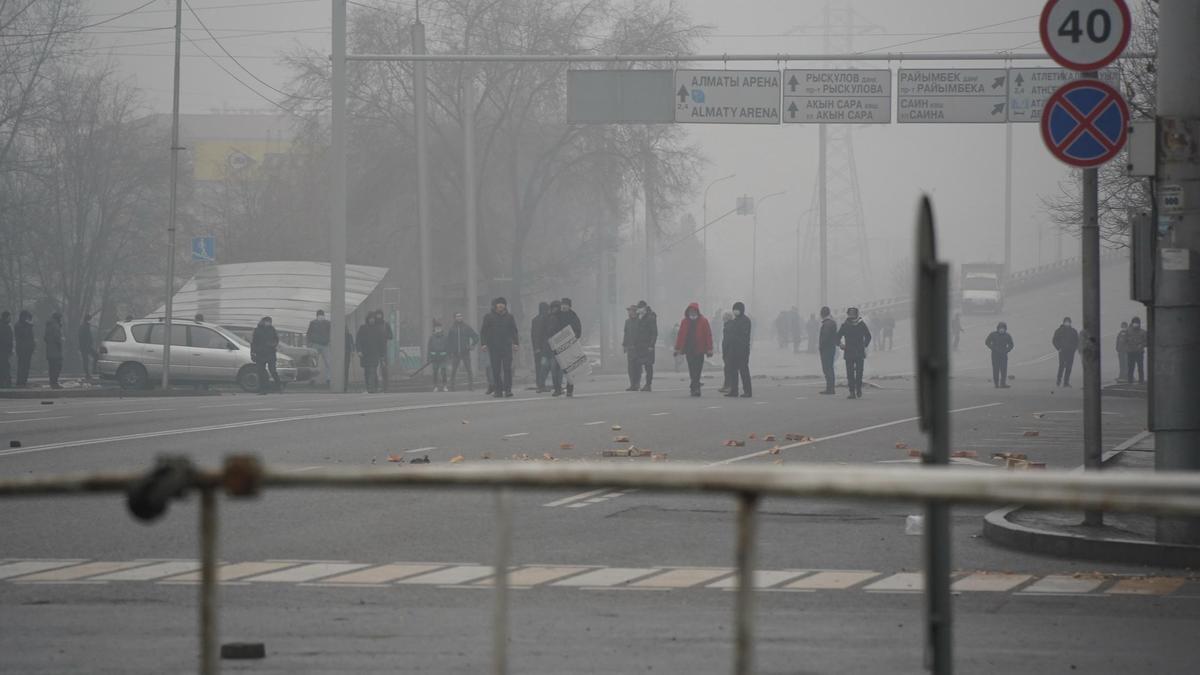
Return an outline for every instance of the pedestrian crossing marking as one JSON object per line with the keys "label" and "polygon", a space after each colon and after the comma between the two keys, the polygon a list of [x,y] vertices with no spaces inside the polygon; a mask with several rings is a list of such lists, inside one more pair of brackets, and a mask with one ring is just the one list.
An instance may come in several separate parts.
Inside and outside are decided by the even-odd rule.
{"label": "pedestrian crossing marking", "polygon": [[[299,587],[384,588],[413,585],[484,589],[494,586],[494,566],[459,562],[397,562],[380,564],[312,560],[225,562],[216,568],[219,581],[236,585],[289,584]],[[511,588],[557,588],[591,590],[675,591],[687,589],[734,590],[740,584],[736,568],[686,566],[610,567],[580,564],[514,564],[507,577]],[[1199,597],[1200,585],[1187,576],[1047,575],[984,571],[956,572],[952,590],[962,594],[1008,593],[1025,596],[1154,596]],[[15,559],[0,562],[0,579],[13,583],[61,584],[158,583],[195,583],[199,581],[198,560],[143,559],[127,561],[91,561],[84,559]],[[828,570],[780,569],[753,571],[753,583],[756,590],[785,592],[860,591],[872,593],[916,593],[924,590],[924,572],[887,573],[870,570]]]}
{"label": "pedestrian crossing marking", "polygon": [[322,583],[335,584],[383,584],[441,569],[444,565],[425,564],[401,564],[387,564],[324,579]]}

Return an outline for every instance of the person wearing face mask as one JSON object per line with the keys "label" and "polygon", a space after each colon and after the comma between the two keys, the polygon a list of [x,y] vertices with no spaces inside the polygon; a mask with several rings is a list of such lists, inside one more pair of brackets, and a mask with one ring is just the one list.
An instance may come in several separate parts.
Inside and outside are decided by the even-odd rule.
{"label": "person wearing face mask", "polygon": [[1135,316],[1131,319],[1130,326],[1127,332],[1127,354],[1126,361],[1127,367],[1126,378],[1128,382],[1133,383],[1135,368],[1137,373],[1139,384],[1144,384],[1145,380],[1144,373],[1144,351],[1148,342],[1147,334],[1141,325],[1141,319]]}
{"label": "person wearing face mask", "polygon": [[846,366],[848,385],[850,390],[849,399],[862,399],[862,381],[866,355],[872,336],[865,322],[861,319],[858,308],[850,306],[847,310],[847,318],[838,331],[837,336],[840,342],[839,346],[843,349]]}
{"label": "person wearing face mask", "polygon": [[273,378],[276,391],[281,391],[280,380],[276,369],[277,353],[277,348],[279,341],[278,335],[273,326],[271,317],[265,316],[259,322],[252,335],[251,346],[251,357],[257,367],[259,380],[259,395],[266,395],[270,389],[269,381]]}
{"label": "person wearing face mask", "polygon": [[637,360],[638,376],[644,369],[645,379],[640,391],[651,392],[654,373],[655,351],[658,338],[657,315],[643,299],[637,306],[637,324],[634,337],[634,351]]}
{"label": "person wearing face mask", "polygon": [[1062,323],[1056,330],[1052,338],[1052,344],[1059,356],[1059,362],[1056,380],[1056,386],[1071,387],[1070,380],[1075,355],[1079,345],[1079,333],[1072,327],[1070,317],[1065,317]]}
{"label": "person wearing face mask", "polygon": [[448,339],[440,322],[434,321],[433,330],[427,345],[427,352],[432,371],[433,385],[433,392],[449,391],[447,384],[447,363],[449,348]]}
{"label": "person wearing face mask", "polygon": [[745,315],[745,305],[740,301],[733,304],[733,318],[725,328],[722,349],[729,389],[726,397],[738,397],[739,377],[742,385],[742,397],[752,397],[752,388],[750,372],[748,366],[751,347],[752,321]]}
{"label": "person wearing face mask", "polygon": [[701,376],[705,358],[713,355],[712,331],[708,321],[700,312],[698,303],[694,302],[688,305],[683,319],[680,323],[674,347],[675,356],[685,355],[691,380],[690,387],[691,397],[701,397]]}
{"label": "person wearing face mask", "polygon": [[512,368],[513,354],[519,350],[519,334],[515,319],[507,309],[507,300],[503,297],[496,297],[492,303],[492,311],[486,314],[481,324],[480,334],[483,352],[488,353],[492,374],[493,391],[492,396],[496,398],[512,397]]}
{"label": "person wearing face mask", "polygon": [[1008,355],[1014,347],[1014,342],[1007,330],[1007,323],[999,322],[995,331],[989,334],[985,340],[985,345],[991,352],[991,356],[994,386],[998,388],[1009,388],[1007,381],[1007,375]]}

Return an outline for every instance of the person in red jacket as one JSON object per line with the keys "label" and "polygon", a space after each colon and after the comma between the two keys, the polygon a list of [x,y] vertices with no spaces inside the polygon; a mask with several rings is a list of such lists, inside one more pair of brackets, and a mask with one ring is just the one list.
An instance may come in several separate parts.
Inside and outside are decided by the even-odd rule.
{"label": "person in red jacket", "polygon": [[705,358],[713,356],[713,341],[711,328],[707,319],[700,313],[699,304],[694,302],[688,305],[683,319],[680,323],[674,349],[675,356],[683,354],[686,358],[691,378],[691,395],[698,398],[701,394],[701,375]]}

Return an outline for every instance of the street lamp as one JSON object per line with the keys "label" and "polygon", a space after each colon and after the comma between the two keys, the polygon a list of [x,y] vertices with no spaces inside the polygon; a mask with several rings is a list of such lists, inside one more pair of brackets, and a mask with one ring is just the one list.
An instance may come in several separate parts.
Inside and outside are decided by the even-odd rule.
{"label": "street lamp", "polygon": [[702,294],[700,299],[701,303],[707,303],[708,298],[707,294],[708,288],[707,284],[708,280],[707,267],[707,225],[709,225],[707,213],[707,202],[709,190],[717,183],[736,177],[736,172],[729,175],[716,179],[708,184],[704,192],[702,214],[702,224],[704,228],[702,237],[703,247],[702,276]]}
{"label": "street lamp", "polygon": [[752,261],[752,287],[750,300],[755,312],[758,310],[756,293],[757,289],[757,240],[758,218],[759,206],[768,199],[785,194],[787,190],[768,194],[762,197],[758,198],[753,207]]}

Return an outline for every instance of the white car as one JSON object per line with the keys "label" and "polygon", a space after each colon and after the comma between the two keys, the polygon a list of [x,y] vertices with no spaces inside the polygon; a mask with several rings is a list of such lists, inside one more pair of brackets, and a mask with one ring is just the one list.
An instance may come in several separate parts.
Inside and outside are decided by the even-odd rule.
{"label": "white car", "polygon": [[[171,382],[176,383],[211,384],[236,383],[245,391],[257,391],[259,387],[258,370],[251,358],[250,345],[231,331],[217,325],[173,318],[171,346]],[[161,320],[144,319],[117,323],[100,344],[98,366],[100,376],[105,379],[115,379],[125,389],[143,389],[160,380],[163,368],[163,350],[165,326]],[[296,381],[297,370],[291,358],[283,354],[277,354],[277,371],[282,382]]]}

